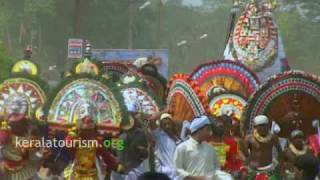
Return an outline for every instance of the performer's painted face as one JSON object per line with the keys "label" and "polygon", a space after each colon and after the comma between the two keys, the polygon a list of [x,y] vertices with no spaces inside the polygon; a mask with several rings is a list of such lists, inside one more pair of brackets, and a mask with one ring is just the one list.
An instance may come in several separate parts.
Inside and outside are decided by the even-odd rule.
{"label": "performer's painted face", "polygon": [[91,117],[91,115],[93,115],[91,107],[89,103],[84,103],[78,108],[80,108],[79,111],[79,118],[82,119],[86,117]]}
{"label": "performer's painted face", "polygon": [[88,102],[84,102],[80,105],[79,110],[79,114],[78,119],[79,117],[78,124],[79,128],[82,129],[93,129],[95,127],[94,118],[93,120],[94,116],[93,109],[92,105]]}
{"label": "performer's painted face", "polygon": [[24,96],[17,94],[15,94],[15,95],[8,99],[7,106],[8,104],[7,113],[8,115],[12,114],[27,115],[28,109],[28,104],[27,100]]}

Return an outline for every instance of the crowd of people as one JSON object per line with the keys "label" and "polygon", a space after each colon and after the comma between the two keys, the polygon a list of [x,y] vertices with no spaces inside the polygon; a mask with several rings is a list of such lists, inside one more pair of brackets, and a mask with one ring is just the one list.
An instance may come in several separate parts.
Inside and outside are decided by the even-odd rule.
{"label": "crowd of people", "polygon": [[[137,130],[141,128],[140,134],[146,134],[145,141],[149,142],[144,146],[141,138],[138,139],[142,144],[135,147],[145,147],[143,154],[141,149],[138,149],[140,153],[130,152],[129,156],[139,156],[137,165],[127,175],[121,176],[125,179],[138,179],[139,175],[143,179],[149,179],[196,180],[218,180],[239,179],[260,180],[293,179],[297,180],[302,179],[317,179],[319,162],[305,141],[304,133],[299,130],[294,130],[286,143],[281,143],[275,132],[271,127],[272,122],[270,122],[267,116],[261,115],[254,118],[254,128],[252,132],[243,137],[241,136],[239,122],[227,116],[217,117],[209,117],[205,115],[196,117],[190,122],[177,123],[169,113],[163,113],[160,117],[147,121],[147,124],[140,124],[138,119],[135,120],[136,127],[134,128],[135,134],[130,134],[129,137],[137,137]],[[149,165],[148,169],[144,166],[146,158]],[[133,142],[127,141],[129,146]],[[111,179],[117,180],[114,175]]]}

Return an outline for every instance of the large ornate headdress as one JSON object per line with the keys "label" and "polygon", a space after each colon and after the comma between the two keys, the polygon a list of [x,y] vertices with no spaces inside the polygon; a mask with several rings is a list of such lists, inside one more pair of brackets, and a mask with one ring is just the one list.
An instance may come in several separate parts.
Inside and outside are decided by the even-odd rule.
{"label": "large ornate headdress", "polygon": [[138,113],[142,113],[147,115],[151,115],[159,112],[160,110],[160,104],[161,104],[152,91],[148,90],[148,85],[141,79],[137,76],[129,75],[124,77],[123,76],[122,82],[118,84],[121,89],[121,93],[124,98],[124,101],[129,111],[133,111]]}
{"label": "large ornate headdress", "polygon": [[[46,108],[47,113],[47,119],[50,125],[51,129],[60,128],[58,129],[67,130],[71,127],[77,127],[81,123],[84,118],[90,119],[90,121],[93,121],[99,132],[102,132],[115,134],[119,133],[121,127],[125,124],[128,119],[125,107],[123,103],[123,99],[116,84],[100,76],[99,77],[100,68],[90,61],[90,54],[88,53],[84,61],[80,62],[76,67],[75,72],[76,73],[64,80],[56,90]],[[87,48],[87,52],[90,52],[90,48]]]}
{"label": "large ornate headdress", "polygon": [[188,75],[180,74],[175,74],[171,79],[168,85],[168,89],[167,104],[172,112],[173,118],[174,120],[179,121],[189,120],[190,122],[195,116],[200,116],[209,112],[208,102],[205,93],[201,92],[200,88],[198,87],[196,82],[189,78]]}
{"label": "large ornate headdress", "polygon": [[263,0],[257,1],[254,0],[249,2],[240,16],[233,29],[233,26],[230,30],[234,31],[229,33],[229,41],[224,52],[225,58],[241,62],[249,68],[257,73],[261,81],[265,81],[270,76],[284,71],[289,68],[285,56],[283,45],[280,37],[279,36],[278,29],[272,17],[272,11],[276,6],[276,2],[272,0],[267,1]]}
{"label": "large ornate headdress", "polygon": [[312,75],[299,71],[289,71],[282,74],[272,77],[249,98],[248,103],[244,111],[242,129],[244,133],[252,132],[253,126],[253,120],[255,116],[263,114],[268,116],[272,120],[276,121],[281,127],[280,136],[289,137],[291,131],[298,128],[302,130],[307,135],[316,133],[312,127],[312,121],[320,118],[320,78],[314,75]]}
{"label": "large ornate headdress", "polygon": [[231,116],[236,119],[240,120],[244,107],[246,104],[246,100],[258,87],[260,83],[254,72],[249,69],[240,63],[228,60],[222,60],[218,61],[213,61],[199,65],[190,75],[190,78],[194,80],[197,84],[201,91],[207,96],[208,100],[210,113],[215,116],[219,116],[226,115]]}
{"label": "large ornate headdress", "polygon": [[11,77],[0,84],[0,111],[3,116],[7,116],[13,113],[25,114],[25,118],[34,118],[36,110],[44,104],[46,100],[46,95],[44,91],[46,84],[42,80],[38,78],[39,71],[37,65],[31,61],[31,57],[32,51],[29,45],[25,51],[25,58],[19,61],[12,66]]}

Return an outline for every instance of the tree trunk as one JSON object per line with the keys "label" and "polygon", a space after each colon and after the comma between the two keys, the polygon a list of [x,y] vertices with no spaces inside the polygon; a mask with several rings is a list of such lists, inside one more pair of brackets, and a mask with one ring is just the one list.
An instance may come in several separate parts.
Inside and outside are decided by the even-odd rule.
{"label": "tree trunk", "polygon": [[7,26],[6,28],[7,42],[7,49],[10,54],[12,51],[12,41],[9,29],[8,28]]}
{"label": "tree trunk", "polygon": [[161,46],[161,42],[162,26],[162,13],[163,5],[162,0],[159,0],[159,15],[158,30],[158,39],[157,37],[158,41],[158,47],[160,50]]}
{"label": "tree trunk", "polygon": [[74,14],[75,12],[74,16],[75,14],[74,29],[74,35],[75,37],[79,37],[80,35],[80,24],[81,8],[81,0],[75,0],[75,5]]}
{"label": "tree trunk", "polygon": [[38,39],[39,37],[38,44],[38,51],[41,52],[42,52],[42,29],[40,25],[39,27],[39,32]]}
{"label": "tree trunk", "polygon": [[133,0],[129,0],[128,16],[129,20],[128,29],[128,49],[132,49],[133,47],[133,2],[134,4]]}

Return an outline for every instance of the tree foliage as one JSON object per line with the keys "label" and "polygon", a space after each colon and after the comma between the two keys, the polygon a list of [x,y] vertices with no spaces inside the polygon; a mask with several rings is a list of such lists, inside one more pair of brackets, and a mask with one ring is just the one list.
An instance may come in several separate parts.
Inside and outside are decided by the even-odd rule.
{"label": "tree foliage", "polygon": [[[222,59],[226,39],[232,1],[212,0],[203,0],[203,7],[191,7],[183,6],[180,0],[168,0],[160,7],[160,0],[150,0],[151,4],[142,10],[138,9],[146,0],[80,0],[80,13],[76,14],[75,7],[76,0],[0,0],[0,27],[0,39],[3,45],[8,51],[12,59],[18,59],[22,57],[23,50],[27,44],[33,44],[33,58],[43,69],[47,69],[49,65],[58,65],[59,70],[63,71],[67,66],[67,40],[74,37],[76,15],[80,19],[80,32],[78,37],[90,40],[94,48],[119,48],[123,49],[128,47],[129,21],[129,2],[132,2],[132,16],[133,48],[140,49],[149,49],[162,48],[169,49],[170,57],[170,72],[188,72],[200,63],[212,59]],[[320,39],[318,31],[320,24],[304,20],[296,13],[277,12],[275,16],[277,20],[280,31],[285,43],[286,52],[291,63],[296,68],[317,73],[319,74],[319,63],[320,53],[317,49],[317,43]],[[178,41],[186,40],[188,44],[177,46]],[[207,38],[199,39],[202,34],[207,34]],[[1,65],[1,73],[6,70]],[[291,3],[283,1],[287,4]]]}
{"label": "tree foliage", "polygon": [[9,70],[12,63],[12,61],[6,52],[4,48],[0,48],[0,68],[1,66],[0,75],[0,82],[1,82],[7,78],[8,78],[9,74],[8,70]]}

